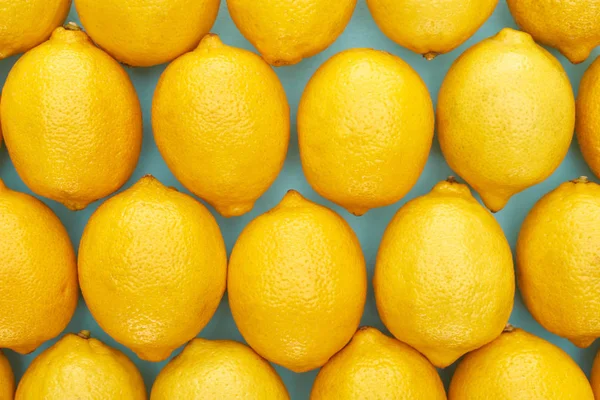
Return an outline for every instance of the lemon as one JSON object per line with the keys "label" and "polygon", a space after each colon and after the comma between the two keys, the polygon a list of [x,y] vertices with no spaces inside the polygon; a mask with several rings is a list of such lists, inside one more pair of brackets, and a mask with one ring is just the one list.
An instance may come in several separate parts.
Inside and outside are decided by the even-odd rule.
{"label": "lemon", "polygon": [[231,16],[234,22],[243,35],[253,44],[269,64],[277,66],[284,66],[298,63],[303,59],[313,56],[329,47],[345,29],[356,6],[357,0],[263,0],[259,2],[252,0],[227,0],[227,5]]}
{"label": "lemon", "polygon": [[22,354],[26,354],[33,351],[45,341],[56,337],[68,324],[75,310],[78,298],[77,272],[75,255],[67,232],[57,216],[40,201],[29,195],[9,190],[0,179],[0,271],[0,348],[8,348]]}
{"label": "lemon", "polygon": [[600,56],[590,66],[581,79],[577,101],[577,117],[576,126],[577,138],[584,158],[596,176],[600,176]]}
{"label": "lemon", "polygon": [[310,396],[310,400],[353,399],[369,400],[384,399],[412,399],[445,400],[446,396],[442,382],[436,370],[429,361],[415,350],[407,345],[384,335],[376,329],[368,327],[359,329],[347,346],[337,354],[322,368],[317,376]]}
{"label": "lemon", "polygon": [[580,63],[586,60],[594,48],[600,44],[600,0],[559,1],[555,0],[506,0],[509,8],[518,25],[525,31],[531,34],[535,40],[543,44],[556,48],[573,63]]}
{"label": "lemon", "polygon": [[451,381],[448,397],[449,400],[486,400],[492,398],[496,399],[529,400],[564,399],[593,400],[594,398],[589,382],[581,369],[564,351],[552,344],[525,331],[510,327],[500,337],[491,343],[467,355],[458,366]]}
{"label": "lemon", "polygon": [[132,187],[106,201],[91,217],[84,231],[79,248],[79,278],[83,295],[90,311],[100,326],[117,341],[133,350],[140,358],[150,361],[163,361],[174,350],[196,336],[208,322],[216,310],[225,289],[227,260],[224,243],[217,222],[203,205],[191,197],[164,186],[151,176],[146,176]]}
{"label": "lemon", "polygon": [[333,211],[304,199],[299,193],[290,190],[277,207],[253,220],[241,233],[232,251],[228,274],[228,297],[233,317],[246,342],[260,355],[295,372],[309,371],[325,364],[334,354],[345,346],[355,332],[361,319],[366,297],[366,272],[365,261],[357,238],[347,223]]}
{"label": "lemon", "polygon": [[597,244],[600,240],[600,186],[583,178],[564,183],[541,199],[532,209],[522,225],[517,244],[518,282],[524,301],[535,319],[549,331],[559,336],[567,338],[579,347],[588,347],[600,334],[600,300],[596,294],[596,288],[600,286],[600,272],[597,267]]}
{"label": "lemon", "polygon": [[83,25],[88,33],[96,43],[119,61],[131,66],[146,67],[168,62],[196,47],[203,36],[209,32],[215,21],[221,0],[75,0],[75,5]]}
{"label": "lemon", "polygon": [[94,45],[86,34],[72,24],[67,28],[57,28],[50,39],[20,58],[9,73],[2,93],[1,110],[4,139],[11,158],[19,175],[30,189],[37,194],[59,202],[74,210],[83,209],[90,203],[116,191],[129,179],[138,161],[142,139],[142,119],[140,105],[134,88],[126,72],[115,60]]}
{"label": "lemon", "polygon": [[367,0],[367,4],[374,19],[385,35],[400,45],[422,55],[430,60],[439,54],[448,53],[462,44],[474,34],[492,14],[499,0]]}
{"label": "lemon", "polygon": [[351,49],[335,55],[319,68],[308,84],[301,98],[298,113],[298,133],[300,154],[304,172],[309,183],[319,194],[341,206],[356,215],[362,215],[370,209],[393,204],[402,198],[415,184],[426,163],[432,143],[434,128],[434,116],[432,102],[427,88],[417,73],[406,63],[399,58],[386,52],[367,49]]}
{"label": "lemon", "polygon": [[255,202],[272,184],[283,166],[288,146],[290,130],[289,108],[284,90],[275,73],[259,56],[245,50],[224,45],[216,35],[207,35],[196,50],[179,58],[168,67],[161,77],[155,92],[152,108],[152,123],[156,143],[169,168],[185,187],[209,203],[222,215],[228,217],[241,215],[251,210]]}
{"label": "lemon", "polygon": [[599,351],[594,359],[590,380],[593,391],[596,399],[600,398],[600,353]]}
{"label": "lemon", "polygon": [[15,400],[31,400],[76,399],[81,400],[114,399],[143,400],[147,398],[144,383],[141,375],[134,364],[121,352],[108,346],[97,340],[89,337],[89,332],[83,331],[79,335],[67,334],[55,344],[35,358],[28,368],[20,382],[16,391]]}
{"label": "lemon", "polygon": [[15,381],[12,369],[7,359],[4,354],[0,350],[0,398],[8,400],[13,398],[15,387]]}
{"label": "lemon", "polygon": [[216,340],[194,339],[184,349],[182,353],[169,362],[157,377],[151,392],[151,400],[192,399],[248,399],[289,400],[289,396],[283,382],[271,365],[246,346],[237,342],[225,340]]}
{"label": "lemon", "polygon": [[550,53],[535,43],[529,34],[506,28],[496,35],[477,44],[466,51],[452,66],[445,78],[439,93],[437,111],[439,141],[444,155],[451,168],[471,185],[481,196],[487,207],[494,212],[502,209],[513,195],[546,179],[559,165],[567,153],[573,134],[575,119],[575,104],[572,90],[568,77],[560,64]]}
{"label": "lemon", "polygon": [[503,330],[512,310],[515,285],[511,250],[500,226],[489,212],[473,198],[467,186],[450,179],[437,184],[429,194],[410,201],[399,210],[385,231],[377,257],[374,279],[375,298],[382,321],[394,336],[422,353],[437,367],[446,367],[468,352],[494,340]]}
{"label": "lemon", "polygon": [[61,25],[67,17],[72,0],[0,0],[0,40],[0,60],[19,53],[27,51],[48,39],[54,29]]}

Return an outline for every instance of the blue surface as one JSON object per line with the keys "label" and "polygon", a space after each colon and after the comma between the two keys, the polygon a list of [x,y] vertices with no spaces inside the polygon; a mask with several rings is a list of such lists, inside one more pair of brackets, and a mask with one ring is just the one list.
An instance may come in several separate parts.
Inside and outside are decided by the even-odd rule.
{"label": "blue surface", "polygon": [[[434,184],[452,174],[435,142],[424,172],[411,192],[400,202],[391,206],[371,211],[363,217],[355,217],[317,195],[306,182],[300,164],[295,127],[296,113],[299,100],[306,83],[318,67],[336,52],[353,47],[367,47],[385,50],[399,56],[412,65],[425,81],[435,104],[440,85],[451,64],[466,48],[496,33],[503,27],[516,27],[504,0],[502,0],[491,18],[468,42],[450,54],[441,56],[430,62],[390,41],[378,29],[371,17],[364,0],[359,1],[351,22],[336,43],[324,52],[295,66],[275,69],[286,90],[291,109],[292,125],[292,136],[285,167],[276,182],[258,202],[252,212],[240,218],[225,219],[215,214],[225,239],[229,252],[243,227],[252,219],[275,206],[288,189],[296,189],[308,198],[332,208],[348,220],[360,239],[367,263],[371,281],[376,254],[384,229],[398,208],[408,200],[427,193]],[[540,197],[563,182],[582,175],[593,176],[583,160],[575,140],[569,153],[558,170],[546,181],[512,198],[507,207],[495,215],[502,226],[513,250],[520,226],[526,214]],[[141,100],[144,116],[144,141],[142,155],[134,175],[125,187],[129,187],[145,174],[152,174],[164,183],[186,192],[169,171],[157,150],[152,137],[150,114],[151,101],[155,86],[164,66],[145,69],[127,68]],[[567,341],[548,333],[534,321],[517,295],[511,323],[549,340],[566,350],[588,375],[600,341],[586,349],[578,349]],[[76,313],[65,332],[75,332],[85,329],[91,330],[93,336],[124,351],[139,366],[149,390],[156,376],[167,362],[153,363],[142,361],[124,347],[119,345],[101,330],[87,310],[84,300],[80,299]],[[205,338],[242,340],[231,316],[226,295],[216,314],[200,335]],[[72,212],[59,204],[43,199],[59,216],[68,230],[76,249],[86,221],[102,201],[94,203],[84,211]],[[256,51],[241,35],[230,18],[224,0],[213,30],[227,44]],[[295,374],[283,368],[276,367],[294,400],[307,399],[317,371],[301,374]],[[18,177],[3,146],[0,152],[0,176],[11,189],[31,193]],[[593,59],[600,53],[598,48],[584,64],[573,65],[555,51],[551,50],[564,66],[576,92],[582,75]],[[18,380],[34,357],[55,341],[45,344],[33,354],[22,356],[6,351]],[[371,286],[361,324],[374,326],[385,331],[377,312]],[[0,87],[17,58],[13,57],[0,62]],[[447,385],[455,367],[451,367],[439,372]],[[69,20],[80,22],[73,7]]]}

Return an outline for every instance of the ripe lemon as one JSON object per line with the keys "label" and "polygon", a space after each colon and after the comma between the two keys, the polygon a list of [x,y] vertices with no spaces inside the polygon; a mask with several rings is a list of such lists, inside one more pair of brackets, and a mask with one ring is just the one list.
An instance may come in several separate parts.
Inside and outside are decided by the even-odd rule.
{"label": "ripe lemon", "polygon": [[309,371],[323,365],[348,342],[358,327],[366,300],[366,267],[358,239],[347,223],[333,211],[304,199],[299,193],[290,190],[277,207],[253,220],[242,232],[232,251],[228,274],[228,297],[233,317],[241,333],[250,346],[262,356],[295,372]]}
{"label": "ripe lemon", "polygon": [[591,373],[590,379],[592,388],[596,399],[600,398],[600,352],[598,352],[595,357]]}
{"label": "ripe lemon", "polygon": [[28,368],[20,382],[14,400],[69,399],[117,399],[140,400],[146,399],[146,393],[144,383],[141,375],[134,364],[121,352],[108,346],[97,340],[89,337],[89,332],[84,331],[78,335],[72,334],[67,334],[54,345],[37,356]]}
{"label": "ripe lemon", "polygon": [[88,33],[97,44],[118,60],[130,66],[146,67],[168,62],[196,47],[203,36],[211,30],[218,13],[220,0],[74,0],[82,23]]}
{"label": "ripe lemon", "polygon": [[19,53],[27,51],[48,39],[54,29],[61,25],[67,17],[72,0],[0,0],[0,34],[0,60]]}
{"label": "ripe lemon", "polygon": [[576,126],[577,138],[584,158],[596,176],[600,177],[600,56],[590,66],[583,76],[580,84],[577,102],[577,119]]}
{"label": "ripe lemon", "polygon": [[0,348],[8,348],[22,354],[30,353],[44,342],[58,336],[67,325],[74,313],[78,298],[77,272],[75,255],[67,231],[53,212],[40,201],[31,196],[9,190],[0,179],[0,271]]}
{"label": "ripe lemon", "polygon": [[429,361],[415,350],[407,345],[384,335],[374,328],[361,328],[354,336],[351,342],[322,368],[317,376],[310,396],[310,400],[353,399],[369,400],[384,399],[412,399],[445,400],[446,396],[442,382],[436,370]]}
{"label": "ripe lemon", "polygon": [[11,367],[7,359],[0,350],[0,398],[8,400],[13,398],[15,387],[15,382],[13,372]]}
{"label": "ripe lemon", "polygon": [[338,54],[322,65],[308,83],[300,102],[298,113],[298,127],[299,147],[303,169],[309,183],[319,194],[341,206],[356,215],[362,215],[370,209],[389,205],[401,199],[415,184],[425,165],[432,143],[434,127],[434,115],[431,99],[427,88],[417,73],[400,58],[385,52],[367,49],[351,49]]}
{"label": "ripe lemon", "polygon": [[573,63],[579,63],[586,60],[594,48],[600,44],[600,0],[559,1],[555,0],[506,0],[509,8],[518,25],[525,31],[531,34],[535,40],[543,44],[556,48]]}
{"label": "ripe lemon", "polygon": [[542,339],[524,331],[510,327],[495,341],[467,355],[461,362],[456,370],[450,385],[448,400],[486,400],[491,398],[516,400],[551,399],[564,399],[593,400],[594,398],[589,382],[581,369],[565,352],[556,346]]}
{"label": "ripe lemon", "polygon": [[250,399],[289,400],[289,396],[285,387],[279,376],[270,364],[245,345],[234,341],[194,339],[185,348],[182,353],[169,362],[157,377],[151,392],[151,400],[192,399]]}
{"label": "ripe lemon", "polygon": [[227,5],[231,16],[234,22],[243,35],[253,44],[269,64],[277,66],[283,66],[299,63],[302,59],[314,56],[329,47],[345,29],[356,6],[357,0],[264,0],[259,2],[252,0],[227,0]]}
{"label": "ripe lemon", "polygon": [[470,184],[481,196],[487,207],[494,212],[503,209],[511,196],[543,181],[557,168],[566,155],[573,136],[575,117],[575,104],[572,90],[568,77],[560,64],[550,53],[535,43],[529,34],[506,28],[496,35],[477,44],[466,51],[452,66],[441,87],[438,99],[437,114],[439,139],[443,153],[450,167]]}
{"label": "ripe lemon", "polygon": [[579,347],[588,347],[600,334],[600,299],[596,290],[600,285],[600,271],[597,267],[598,258],[597,245],[600,241],[600,185],[590,182],[585,177],[573,181],[564,183],[541,199],[532,209],[522,225],[517,244],[518,281],[523,298],[528,308],[537,321],[549,331],[559,336],[567,338]]}
{"label": "ripe lemon", "polygon": [[134,88],[127,74],[115,60],[94,45],[86,34],[72,24],[67,29],[57,28],[49,40],[29,52],[17,61],[9,74],[2,92],[1,110],[4,139],[11,158],[19,175],[31,190],[40,195],[59,202],[74,210],[83,209],[90,203],[114,192],[129,179],[138,161],[142,138],[142,119],[140,105]]}
{"label": "ripe lemon", "polygon": [[106,201],[91,217],[83,233],[79,250],[79,278],[83,295],[91,313],[102,328],[117,341],[133,350],[140,358],[150,361],[166,360],[173,350],[195,337],[206,325],[216,310],[226,286],[226,256],[224,243],[217,222],[203,205],[191,197],[164,186],[151,176],[146,176],[131,188]]}
{"label": "ripe lemon", "polygon": [[251,210],[255,202],[272,184],[283,166],[288,146],[290,130],[289,108],[284,90],[275,73],[259,56],[245,50],[224,45],[216,35],[207,35],[196,50],[179,58],[168,67],[161,77],[155,92],[152,108],[152,121],[156,143],[169,168],[185,187],[212,205],[223,217],[238,216]]}
{"label": "ripe lemon", "polygon": [[491,16],[499,0],[367,0],[367,4],[376,23],[386,36],[400,45],[422,55],[429,60],[433,59],[436,55],[450,52],[470,38],[484,23]]}
{"label": "ripe lemon", "polygon": [[410,201],[399,210],[385,231],[377,257],[374,279],[375,298],[382,321],[394,336],[422,353],[437,367],[446,367],[468,352],[494,340],[502,331],[512,311],[515,283],[511,250],[500,226],[489,212],[473,198],[467,186],[450,179],[437,184],[429,194]]}

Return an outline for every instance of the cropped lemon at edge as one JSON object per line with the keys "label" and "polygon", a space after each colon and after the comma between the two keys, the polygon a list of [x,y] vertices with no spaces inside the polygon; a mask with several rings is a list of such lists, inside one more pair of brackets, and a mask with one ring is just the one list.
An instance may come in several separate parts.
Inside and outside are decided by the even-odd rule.
{"label": "cropped lemon at edge", "polygon": [[33,351],[46,341],[52,339],[61,333],[73,316],[78,300],[77,268],[75,254],[67,231],[57,216],[43,203],[30,195],[10,190],[0,179],[0,271],[0,327],[0,348],[7,348],[24,355]]}
{"label": "cropped lemon at edge", "polygon": [[504,333],[494,341],[466,355],[459,363],[450,384],[448,396],[448,400],[488,400],[493,393],[494,398],[509,399],[564,399],[593,400],[594,396],[586,375],[565,351],[549,342],[523,330],[508,326]]}
{"label": "cropped lemon at edge", "polygon": [[582,177],[562,184],[539,200],[530,211],[524,221],[519,234],[517,245],[518,282],[525,304],[535,319],[547,330],[574,343],[578,347],[589,347],[600,334],[600,299],[595,291],[600,285],[600,272],[597,267],[600,238],[600,186]]}
{"label": "cropped lemon at edge", "polygon": [[13,398],[13,396],[15,389],[15,381],[14,374],[8,360],[1,350],[0,352],[0,398],[9,400]]}
{"label": "cropped lemon at edge", "polygon": [[595,357],[594,360],[590,376],[590,381],[594,394],[596,398],[600,398],[600,352],[598,352]]}
{"label": "cropped lemon at edge", "polygon": [[226,0],[229,12],[235,24],[246,39],[254,45],[265,60],[270,64],[276,66],[283,66],[296,64],[306,58],[311,57],[325,50],[341,35],[349,22],[358,0],[264,0],[259,2],[252,0]]}
{"label": "cropped lemon at edge", "polygon": [[56,343],[38,355],[29,365],[18,385],[14,400],[67,399],[113,399],[146,400],[146,389],[141,374],[133,362],[121,352],[106,345],[100,341],[90,337],[89,331],[83,331],[78,334],[66,334]]}
{"label": "cropped lemon at edge", "polygon": [[203,36],[207,34],[213,26],[219,10],[220,0],[75,0],[75,5],[83,26],[92,39],[102,48],[119,61],[134,67],[148,67],[168,62],[195,48]]}
{"label": "cropped lemon at edge", "polygon": [[373,283],[377,308],[384,324],[397,339],[411,346],[423,354],[437,367],[444,368],[452,364],[460,357],[492,341],[501,333],[509,319],[513,306],[515,290],[513,263],[510,246],[498,222],[471,194],[467,186],[451,179],[438,183],[429,194],[412,200],[400,208],[386,229],[377,256]]}
{"label": "cropped lemon at edge", "polygon": [[211,34],[205,36],[197,49],[179,58],[168,66],[158,82],[152,105],[152,123],[156,144],[167,165],[179,181],[189,190],[206,201],[225,217],[240,216],[250,211],[257,199],[263,195],[276,179],[283,166],[287,151],[290,133],[290,111],[285,92],[276,74],[266,62],[254,53],[223,44],[217,35]]}
{"label": "cropped lemon at edge", "polygon": [[0,22],[0,60],[21,53],[25,52],[47,40],[55,28],[59,27],[66,19],[71,5],[71,0],[1,0],[0,5],[0,14],[2,18]]}
{"label": "cropped lemon at edge", "polygon": [[350,49],[334,55],[317,70],[306,87],[300,101],[297,121],[299,148],[303,171],[308,181],[315,191],[327,199],[343,207],[353,214],[362,215],[371,209],[395,203],[407,194],[416,182],[424,168],[430,152],[434,130],[434,113],[431,98],[426,86],[416,71],[400,58],[386,52],[369,49]]}
{"label": "cropped lemon at edge", "polygon": [[270,361],[298,373],[312,370],[323,365],[348,343],[358,327],[365,305],[367,289],[367,275],[364,257],[357,237],[345,220],[331,210],[308,200],[295,191],[289,191],[275,208],[256,218],[245,227],[234,246],[230,257],[227,286],[230,307],[237,327],[248,344],[260,355]]}
{"label": "cropped lemon at edge", "polygon": [[49,40],[29,51],[15,63],[6,80],[0,104],[2,130],[6,147],[17,172],[26,185],[36,194],[61,203],[73,210],[81,210],[91,203],[112,193],[121,187],[133,173],[140,155],[142,140],[142,117],[140,105],[134,86],[124,69],[110,56],[95,46],[87,35],[76,25],[72,23],[55,30]]}
{"label": "cropped lemon at edge", "polygon": [[577,64],[586,60],[590,54],[600,43],[600,0],[557,1],[553,0],[506,0],[510,11],[520,28],[532,35],[534,39],[542,44],[556,48],[571,62]]}
{"label": "cropped lemon at edge", "polygon": [[443,82],[438,96],[437,115],[437,127],[439,140],[443,154],[450,167],[477,191],[488,208],[494,212],[502,210],[512,196],[545,180],[555,171],[567,154],[573,135],[575,123],[575,102],[569,78],[559,62],[547,51],[535,43],[529,34],[506,28],[495,35],[469,48],[453,64]]}
{"label": "cropped lemon at edge", "polygon": [[166,187],[151,176],[145,176],[129,189],[105,201],[90,218],[85,228],[80,244],[78,261],[79,277],[82,293],[90,312],[102,329],[118,342],[129,348],[144,361],[163,361],[176,349],[195,337],[207,324],[215,312],[225,291],[227,261],[225,247],[220,229],[212,215],[202,204],[190,196]]}
{"label": "cropped lemon at edge", "polygon": [[489,18],[498,4],[498,0],[367,0],[367,4],[374,20],[385,35],[398,44],[409,49],[414,52],[422,55],[430,61],[438,55],[450,52],[468,40]]}
{"label": "cropped lemon at edge", "polygon": [[584,74],[581,80],[577,99],[576,126],[576,132],[577,138],[581,152],[587,164],[596,176],[600,178],[600,56],[591,64]]}
{"label": "cropped lemon at edge", "polygon": [[446,400],[445,388],[434,366],[422,355],[414,349],[407,345],[383,334],[375,328],[363,327],[357,331],[348,345],[334,356],[319,372],[314,382],[310,396],[310,400],[353,399],[371,400],[382,399],[413,399]]}
{"label": "cropped lemon at edge", "polygon": [[209,340],[197,338],[188,343],[182,352],[168,363],[158,375],[152,388],[150,400],[169,400],[177,398],[194,399],[249,399],[289,400],[289,395],[283,382],[272,366],[247,346],[241,343],[229,340]]}

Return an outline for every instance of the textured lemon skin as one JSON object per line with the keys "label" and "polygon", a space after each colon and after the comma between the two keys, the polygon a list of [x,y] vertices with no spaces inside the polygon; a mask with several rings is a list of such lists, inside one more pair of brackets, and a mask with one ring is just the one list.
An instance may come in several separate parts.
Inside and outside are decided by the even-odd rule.
{"label": "textured lemon skin", "polygon": [[596,354],[591,372],[590,380],[593,392],[596,399],[600,399],[600,352]]}
{"label": "textured lemon skin", "polygon": [[495,212],[503,208],[511,196],[546,179],[558,166],[566,155],[573,136],[575,120],[575,102],[569,79],[559,62],[549,53],[533,41],[530,35],[507,28],[496,35],[477,44],[469,49],[453,64],[444,81],[439,93],[437,111],[438,133],[442,151],[450,167],[478,192],[489,209]]}
{"label": "textured lemon skin", "polygon": [[275,73],[259,56],[245,50],[224,45],[216,35],[207,35],[196,50],[179,58],[168,67],[161,77],[155,92],[152,108],[152,122],[156,144],[171,171],[186,188],[209,203],[222,215],[228,217],[241,215],[251,210],[255,202],[272,184],[283,166],[288,146],[290,131],[289,108],[284,90]]}
{"label": "textured lemon skin", "polygon": [[367,0],[368,7],[376,23],[386,36],[400,45],[429,58],[452,51],[472,36],[492,14],[499,0]]}
{"label": "textured lemon skin", "polygon": [[451,382],[448,395],[449,400],[487,400],[491,398],[502,400],[593,400],[594,398],[589,382],[581,369],[563,350],[548,342],[524,331],[517,329],[511,332],[506,332],[493,342],[467,355],[458,366]]}
{"label": "textured lemon skin", "polygon": [[541,199],[532,209],[522,225],[517,244],[518,283],[525,303],[536,320],[549,331],[557,335],[568,339],[580,347],[588,347],[600,334],[600,300],[596,292],[600,284],[600,272],[597,267],[599,254],[598,245],[600,241],[600,186],[584,179],[564,183]]}
{"label": "textured lemon skin", "polygon": [[278,206],[254,220],[243,230],[234,247],[230,259],[228,275],[228,297],[233,317],[246,342],[262,357],[296,372],[305,372],[322,366],[349,341],[358,327],[366,299],[366,267],[360,244],[348,224],[333,211],[308,201],[295,191],[290,191]]}
{"label": "textured lemon skin", "polygon": [[11,158],[19,175],[31,190],[40,195],[59,202],[74,210],[83,209],[90,203],[114,192],[129,179],[138,161],[142,139],[142,119],[140,105],[134,88],[124,69],[106,53],[94,46],[84,32],[61,28],[56,29],[49,40],[29,52],[17,61],[8,76],[2,93],[1,110],[4,139]]}
{"label": "textured lemon skin", "polygon": [[228,9],[234,22],[243,35],[254,45],[268,63],[275,66],[282,66],[295,64],[328,48],[344,30],[350,20],[356,5],[357,0],[264,0],[259,2],[252,0],[227,0]]}
{"label": "textured lemon skin", "polygon": [[535,40],[543,44],[556,48],[573,63],[580,63],[586,60],[594,48],[600,44],[600,0],[559,1],[555,0],[507,0],[510,11],[518,25],[525,31],[532,35]]}
{"label": "textured lemon skin", "polygon": [[226,255],[224,243],[218,226],[214,218],[203,205],[191,197],[164,186],[151,176],[146,176],[128,190],[106,201],[91,217],[82,236],[79,252],[79,278],[82,292],[91,313],[102,328],[117,341],[131,349],[142,359],[150,361],[163,361],[178,347],[195,337],[206,325],[216,310],[226,287]]}
{"label": "textured lemon skin", "polygon": [[473,198],[467,186],[453,181],[443,181],[435,186],[429,194],[410,201],[398,211],[385,231],[377,257],[374,279],[375,296],[379,313],[385,325],[396,338],[421,352],[436,366],[442,368],[450,365],[461,356],[495,339],[502,331],[512,311],[515,288],[511,250],[500,226],[489,212]]}
{"label": "textured lemon skin", "polygon": [[14,395],[15,387],[15,381],[13,372],[8,360],[0,350],[0,399],[12,400]]}
{"label": "textured lemon skin", "polygon": [[69,237],[64,227],[56,215],[40,201],[31,196],[9,190],[0,179],[0,271],[0,348],[8,348],[22,354],[30,353],[44,342],[57,336],[67,325],[75,310],[78,298],[76,259]]}
{"label": "textured lemon skin", "polygon": [[213,26],[219,10],[220,0],[75,0],[75,5],[83,25],[90,36],[98,45],[119,61],[131,66],[140,67],[147,67],[169,62],[196,47],[203,36],[207,34]]}
{"label": "textured lemon skin", "polygon": [[315,380],[310,396],[310,400],[351,399],[374,400],[381,399],[414,400],[446,400],[446,395],[442,382],[436,370],[425,357],[409,346],[392,338],[386,336],[374,328],[362,328],[357,331],[350,343],[330,360],[320,371]]}
{"label": "textured lemon skin", "polygon": [[35,358],[26,371],[18,386],[14,400],[78,399],[83,400],[115,399],[146,400],[146,392],[142,376],[134,364],[121,352],[108,346],[97,340],[92,338],[87,339],[73,334],[67,334],[58,342]]}
{"label": "textured lemon skin", "polygon": [[309,82],[301,98],[298,113],[298,127],[299,147],[303,169],[309,183],[319,194],[341,206],[356,215],[361,215],[373,208],[389,205],[401,199],[415,184],[424,167],[430,151],[434,129],[434,114],[431,99],[425,84],[414,70],[398,57],[385,52],[368,49],[353,49],[337,54],[321,66]]}
{"label": "textured lemon skin", "polygon": [[583,76],[580,84],[577,102],[577,114],[576,129],[577,137],[581,151],[585,160],[596,176],[600,177],[600,56],[590,66]]}
{"label": "textured lemon skin", "polygon": [[154,400],[189,399],[249,399],[289,400],[289,395],[280,377],[267,361],[256,354],[252,349],[238,342],[226,340],[215,340],[195,339],[188,344],[180,355],[175,358],[160,372],[153,386],[150,399]]}
{"label": "textured lemon skin", "polygon": [[0,60],[19,53],[27,51],[48,39],[53,31],[65,21],[71,5],[71,0],[0,0],[0,13],[2,17],[0,21]]}

